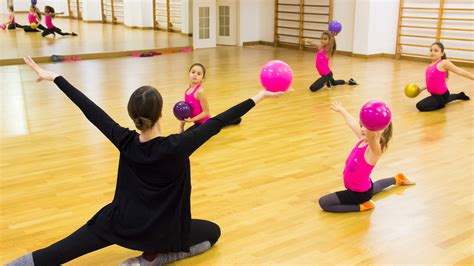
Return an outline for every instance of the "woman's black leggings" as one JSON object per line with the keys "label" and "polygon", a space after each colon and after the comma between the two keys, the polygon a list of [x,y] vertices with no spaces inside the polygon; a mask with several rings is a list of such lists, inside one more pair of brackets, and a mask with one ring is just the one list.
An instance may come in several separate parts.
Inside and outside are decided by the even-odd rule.
{"label": "woman's black leggings", "polygon": [[452,101],[457,100],[465,100],[466,97],[464,93],[452,94],[450,94],[449,90],[443,94],[441,95],[433,94],[430,96],[423,99],[416,104],[416,107],[419,111],[424,112],[432,111],[442,109],[444,108],[446,104]]}
{"label": "woman's black leggings", "polygon": [[336,80],[333,78],[333,74],[331,71],[329,74],[322,76],[317,80],[310,86],[310,90],[313,92],[317,91],[324,87],[327,83],[328,84],[331,86],[344,85],[346,81],[342,80]]}
{"label": "woman's black leggings", "polygon": [[[84,225],[69,236],[46,248],[33,252],[34,266],[53,265],[59,265],[67,262],[86,254],[106,247],[113,244],[99,237],[88,228],[88,225]],[[191,222],[190,239],[190,247],[205,241],[209,241],[212,245],[216,243],[220,236],[220,229],[218,225],[209,221],[193,219]]]}

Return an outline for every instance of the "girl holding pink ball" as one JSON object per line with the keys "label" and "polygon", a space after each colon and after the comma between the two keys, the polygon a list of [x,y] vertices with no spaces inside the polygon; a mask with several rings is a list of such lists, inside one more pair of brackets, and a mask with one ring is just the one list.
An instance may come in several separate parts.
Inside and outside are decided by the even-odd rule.
{"label": "girl holding pink ball", "polygon": [[359,140],[351,152],[346,160],[346,165],[343,173],[345,190],[340,191],[323,196],[319,200],[319,204],[324,211],[340,213],[366,211],[376,207],[371,197],[386,188],[393,185],[412,185],[414,183],[402,174],[372,182],[370,175],[377,162],[385,151],[392,136],[391,112],[385,103],[376,101],[370,101],[361,108],[359,122],[338,102],[333,102],[331,108],[332,110],[341,114],[344,118],[347,124],[355,134]]}

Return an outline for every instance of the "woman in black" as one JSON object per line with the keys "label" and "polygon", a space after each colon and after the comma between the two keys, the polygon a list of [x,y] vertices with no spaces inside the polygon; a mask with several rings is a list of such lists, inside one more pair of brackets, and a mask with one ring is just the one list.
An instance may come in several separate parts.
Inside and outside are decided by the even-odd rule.
{"label": "woman in black", "polygon": [[70,236],[48,247],[23,256],[7,265],[59,265],[86,254],[113,244],[144,252],[141,256],[127,260],[123,265],[160,265],[200,253],[210,248],[220,237],[219,226],[209,221],[191,219],[190,204],[191,185],[189,156],[209,139],[218,133],[228,123],[242,116],[255,106],[255,104],[266,98],[282,96],[283,92],[261,91],[255,96],[210,119],[199,127],[180,134],[174,134],[166,137],[161,136],[159,120],[162,113],[162,97],[155,88],[147,86],[140,87],[131,95],[128,105],[128,113],[141,133],[121,127],[100,108],[58,74],[42,69],[30,58],[25,58],[25,63],[39,75],[38,81],[44,80],[53,81],[81,110],[85,115],[116,147],[120,152],[120,157],[115,195],[111,203],[105,206],[84,225]]}

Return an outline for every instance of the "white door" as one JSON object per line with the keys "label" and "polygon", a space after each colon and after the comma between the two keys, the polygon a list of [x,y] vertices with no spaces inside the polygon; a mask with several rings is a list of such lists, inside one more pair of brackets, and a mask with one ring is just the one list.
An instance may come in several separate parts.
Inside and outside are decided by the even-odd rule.
{"label": "white door", "polygon": [[217,0],[217,44],[232,45],[236,45],[236,0]]}
{"label": "white door", "polygon": [[205,0],[193,0],[193,46],[196,50],[196,48],[208,48],[216,46],[216,5],[215,1]]}

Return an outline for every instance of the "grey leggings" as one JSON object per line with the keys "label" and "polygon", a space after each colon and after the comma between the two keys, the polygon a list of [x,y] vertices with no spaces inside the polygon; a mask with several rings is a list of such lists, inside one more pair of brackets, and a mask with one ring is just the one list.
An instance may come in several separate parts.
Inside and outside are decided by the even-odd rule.
{"label": "grey leggings", "polygon": [[[319,203],[321,207],[324,211],[339,213],[352,212],[359,212],[360,210],[359,203],[354,202],[351,204],[342,204],[335,192],[329,194],[324,196],[319,199]],[[387,178],[376,181],[373,185],[373,195],[377,194],[384,189],[390,186],[395,184],[395,177],[390,177],[392,178]]]}

